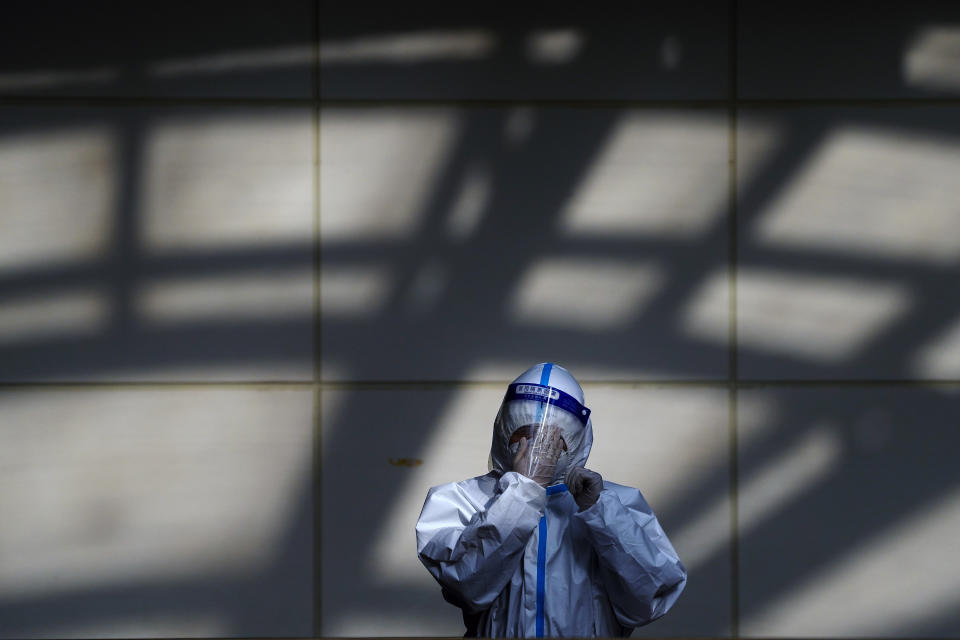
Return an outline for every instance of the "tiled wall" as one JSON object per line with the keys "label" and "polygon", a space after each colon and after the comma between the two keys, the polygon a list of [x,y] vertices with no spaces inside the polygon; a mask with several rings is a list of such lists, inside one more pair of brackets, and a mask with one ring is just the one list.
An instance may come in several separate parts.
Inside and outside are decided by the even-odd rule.
{"label": "tiled wall", "polygon": [[0,637],[460,635],[461,618],[416,559],[413,528],[429,486],[485,473],[493,417],[506,383],[531,364],[551,359],[580,378],[596,422],[592,469],[643,491],[690,571],[688,590],[667,616],[634,636],[958,636],[960,477],[953,452],[960,438],[960,7],[930,0],[890,9],[868,2],[782,4],[750,0],[590,5],[590,11],[534,2],[515,6],[304,0],[260,3],[64,4],[15,3],[0,34]]}

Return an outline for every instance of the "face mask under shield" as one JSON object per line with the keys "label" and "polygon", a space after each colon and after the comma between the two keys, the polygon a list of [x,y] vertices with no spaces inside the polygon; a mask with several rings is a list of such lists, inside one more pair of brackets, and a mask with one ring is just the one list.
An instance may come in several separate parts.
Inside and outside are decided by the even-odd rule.
{"label": "face mask under shield", "polygon": [[546,484],[564,478],[571,459],[575,458],[582,446],[590,410],[569,395],[553,387],[526,383],[516,383],[509,386],[495,424],[495,446],[504,447],[503,456],[512,462],[516,456],[522,439],[526,437],[528,454],[524,460],[526,469],[512,469]]}

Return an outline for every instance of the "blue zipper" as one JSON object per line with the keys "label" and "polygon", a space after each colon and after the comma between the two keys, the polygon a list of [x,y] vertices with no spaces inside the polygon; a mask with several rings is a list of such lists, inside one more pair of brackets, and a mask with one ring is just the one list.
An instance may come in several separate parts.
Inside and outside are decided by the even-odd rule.
{"label": "blue zipper", "polygon": [[[546,514],[540,518],[539,525],[538,556],[537,565],[537,599],[536,622],[536,637],[543,637],[544,631],[545,574],[546,549],[547,535],[547,527]],[[569,490],[565,484],[561,484],[550,486],[546,488],[546,493],[548,497],[561,492]]]}
{"label": "blue zipper", "polygon": [[[546,516],[544,513],[539,522],[539,534],[537,568],[537,584],[536,637],[543,637],[544,629],[545,572],[547,528]],[[552,363],[545,363],[541,372],[540,385],[549,386],[549,380],[552,367]],[[542,406],[538,406],[536,422],[541,422],[543,410]],[[557,491],[551,491],[555,487],[547,487],[548,497]]]}

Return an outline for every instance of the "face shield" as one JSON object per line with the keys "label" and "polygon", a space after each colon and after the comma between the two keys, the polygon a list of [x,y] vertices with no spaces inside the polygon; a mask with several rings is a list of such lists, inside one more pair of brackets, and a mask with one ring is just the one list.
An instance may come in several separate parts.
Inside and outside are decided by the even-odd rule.
{"label": "face shield", "polygon": [[[492,457],[501,471],[513,470],[522,472],[529,477],[546,477],[549,483],[562,481],[573,463],[583,463],[592,440],[588,426],[590,411],[575,398],[556,388],[544,385],[527,383],[514,383],[509,386],[494,425],[494,439]],[[529,454],[526,458],[527,469],[511,469],[522,439],[526,437]]]}

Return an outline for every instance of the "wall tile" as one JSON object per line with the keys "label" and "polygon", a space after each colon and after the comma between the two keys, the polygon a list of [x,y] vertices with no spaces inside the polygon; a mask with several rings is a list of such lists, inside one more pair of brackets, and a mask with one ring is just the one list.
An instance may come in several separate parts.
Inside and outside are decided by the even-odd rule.
{"label": "wall tile", "polygon": [[261,98],[310,98],[313,94],[313,46],[315,9],[311,0],[289,0],[236,3],[219,0],[199,2],[128,3],[100,0],[79,6],[53,2],[10,2],[6,7],[9,18],[0,28],[0,95]]}
{"label": "wall tile", "polygon": [[[583,109],[467,109],[420,107],[330,108],[321,113],[321,280],[323,375],[326,380],[505,380],[537,361],[556,360],[588,379],[723,377],[727,367],[726,335],[695,336],[691,330],[691,297],[704,280],[727,272],[728,131],[726,115],[718,111]],[[727,290],[707,300],[705,312],[716,322],[729,324]]]}
{"label": "wall tile", "polygon": [[0,134],[0,191],[4,212],[4,232],[0,237],[0,380],[165,380],[308,379],[312,378],[314,181],[312,118],[308,109],[179,108],[159,109],[114,108],[86,109],[7,107]]}
{"label": "wall tile", "polygon": [[4,514],[0,529],[0,637],[152,637],[167,636],[310,635],[312,622],[312,391],[196,389],[160,390],[25,390],[0,392],[0,510]]}
{"label": "wall tile", "polygon": [[738,485],[740,536],[740,613],[742,634],[752,637],[950,637],[959,632],[951,613],[956,612],[957,574],[956,528],[960,522],[960,480],[952,451],[957,446],[960,397],[955,388],[830,387],[754,389],[741,392],[740,398],[772,406],[767,418],[740,428]]}
{"label": "wall tile", "polygon": [[906,3],[877,3],[860,0],[838,3],[821,0],[786,5],[755,0],[741,0],[738,4],[738,66],[739,96],[743,98],[854,98],[858,99],[951,96],[960,94],[960,77],[957,73],[959,58],[956,44],[960,39],[960,7],[953,3],[928,0]]}
{"label": "wall tile", "polygon": [[935,345],[949,344],[951,328],[960,314],[951,286],[958,274],[960,212],[954,204],[960,196],[954,177],[960,172],[960,111],[953,108],[918,107],[914,108],[752,110],[745,113],[738,128],[739,209],[738,328],[740,374],[747,378],[948,378],[960,369],[954,349],[931,357]]}

